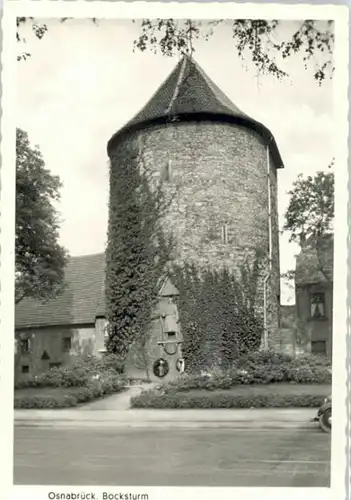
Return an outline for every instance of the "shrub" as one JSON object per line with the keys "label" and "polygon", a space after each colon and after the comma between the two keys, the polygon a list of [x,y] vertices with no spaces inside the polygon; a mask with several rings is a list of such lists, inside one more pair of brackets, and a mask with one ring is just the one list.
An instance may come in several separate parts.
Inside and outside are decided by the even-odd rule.
{"label": "shrub", "polygon": [[319,366],[312,366],[310,367],[304,366],[300,367],[294,367],[289,370],[289,377],[292,382],[299,383],[330,384],[332,380],[332,376],[331,372],[328,368]]}
{"label": "shrub", "polygon": [[100,359],[90,356],[76,356],[69,365],[51,369],[46,372],[15,385],[17,389],[32,388],[42,389],[42,393],[32,393],[29,390],[27,394],[15,394],[14,403],[15,408],[63,408],[73,406],[90,401],[111,393],[123,390],[128,381],[121,375],[117,357],[113,355],[109,355],[104,358]]}
{"label": "shrub", "polygon": [[185,409],[196,408],[200,409],[211,408],[267,408],[271,407],[280,408],[298,407],[313,408],[319,407],[323,402],[324,396],[311,394],[303,395],[293,394],[295,395],[275,394],[273,392],[269,394],[243,395],[237,395],[230,393],[204,393],[203,395],[183,394],[169,394],[161,395],[155,392],[149,391],[133,398],[131,402],[133,408],[152,408],[159,409],[163,408],[174,409]]}
{"label": "shrub", "polygon": [[299,366],[320,367],[325,368],[323,367],[331,368],[331,364],[330,360],[323,356],[314,355],[310,354],[304,354],[292,358],[292,364],[295,366]]}
{"label": "shrub", "polygon": [[120,357],[114,354],[110,353],[109,353],[104,356],[104,357],[99,360],[98,359],[97,368],[101,370],[99,371],[103,371],[110,370],[122,374],[124,373],[124,364]]}
{"label": "shrub", "polygon": [[[264,365],[281,365],[287,363],[293,363],[294,357],[288,354],[273,351],[272,349],[267,351],[258,351],[249,353],[241,356],[235,361],[234,365],[239,368],[246,368],[251,366]],[[309,362],[306,359],[304,362],[305,363]]]}
{"label": "shrub", "polygon": [[71,387],[84,386],[89,380],[89,374],[84,370],[69,366],[67,367],[52,368],[46,372],[35,376],[30,377],[24,381],[17,382],[15,387],[19,389],[29,387],[35,388],[46,387]]}
{"label": "shrub", "polygon": [[117,375],[125,381],[121,374],[121,362],[117,356],[112,354],[100,359],[92,356],[79,356],[72,358],[71,363],[67,365],[53,368],[39,375],[29,377],[24,381],[18,382],[14,385],[17,389],[29,387],[82,387],[87,385],[89,381],[96,377],[103,378],[109,376],[113,378]]}
{"label": "shrub", "polygon": [[280,383],[313,384],[330,384],[332,379],[331,371],[328,365],[319,358],[306,356],[302,359],[297,358],[284,354],[269,352],[258,352],[249,354],[238,359],[235,367],[225,371],[214,370],[212,374],[194,375],[185,375],[181,378],[163,385],[163,393],[185,392],[195,389],[205,389],[211,391],[221,389],[229,389],[234,386],[239,385],[265,384]]}

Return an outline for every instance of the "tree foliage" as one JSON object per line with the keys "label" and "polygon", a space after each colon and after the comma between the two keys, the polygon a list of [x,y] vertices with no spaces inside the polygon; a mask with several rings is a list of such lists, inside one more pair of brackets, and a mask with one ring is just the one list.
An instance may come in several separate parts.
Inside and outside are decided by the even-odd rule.
{"label": "tree foliage", "polygon": [[[276,20],[261,20],[240,19],[232,21],[231,26],[233,45],[238,55],[245,64],[249,61],[262,74],[271,74],[279,79],[288,76],[282,65],[283,61],[295,54],[300,54],[305,68],[313,67],[313,76],[319,85],[329,76],[331,78],[334,70],[333,57],[334,42],[333,21],[325,21],[305,20],[300,22],[294,32],[285,40],[279,40],[279,28],[283,22]],[[168,56],[186,53],[192,55],[196,49],[196,42],[199,38],[209,41],[220,25],[229,21],[221,19],[210,21],[202,21],[191,19],[145,19],[133,22],[140,23],[141,34],[134,42],[134,49],[142,51],[148,50]],[[48,29],[47,24],[39,23],[33,18],[18,17],[17,22],[17,41],[26,42],[20,31],[21,25],[30,22],[35,36],[40,39],[44,36]],[[29,57],[30,53],[24,52],[17,56],[19,60]],[[61,22],[65,22],[68,18],[62,18]],[[97,18],[91,20],[96,24]]]}
{"label": "tree foliage", "polygon": [[285,214],[285,221],[283,229],[290,232],[290,241],[296,241],[301,244],[308,240],[315,239],[324,235],[332,234],[333,230],[334,210],[334,171],[319,171],[314,177],[310,176],[304,177],[301,173],[293,184],[293,188],[288,193],[290,196],[289,204]]}
{"label": "tree foliage", "polygon": [[[317,172],[314,177],[310,176],[304,177],[301,173],[293,184],[293,188],[289,191],[290,199],[288,207],[285,214],[285,221],[283,229],[290,233],[290,241],[295,241],[305,250],[315,254],[316,262],[318,269],[329,282],[332,282],[333,233],[334,209],[334,172],[329,170]],[[290,271],[284,276],[288,279],[294,278],[294,273]],[[333,165],[333,160],[328,168],[331,169]]]}
{"label": "tree foliage", "polygon": [[[40,40],[44,37],[48,30],[47,24],[38,22],[34,17],[17,17],[16,22],[17,29],[16,32],[16,39],[19,44],[23,46],[26,44],[26,39],[21,33],[21,26],[27,24],[31,24],[33,34]],[[18,54],[17,59],[19,61],[28,59],[32,55],[27,51],[23,51]],[[63,23],[72,18],[66,17],[59,19]],[[97,25],[97,19],[92,17],[92,22]]]}
{"label": "tree foliage", "polygon": [[43,300],[55,297],[62,289],[64,277],[64,269],[67,259],[66,251],[58,242],[60,221],[54,203],[60,199],[59,191],[61,184],[58,176],[53,176],[45,166],[43,158],[38,148],[31,147],[27,133],[17,128],[16,155],[16,225],[15,248],[16,264],[15,299],[18,304],[25,296]]}
{"label": "tree foliage", "polygon": [[[279,40],[277,35],[281,22],[277,20],[260,20],[241,19],[233,20],[231,25],[233,45],[239,56],[246,63],[249,59],[261,74],[271,74],[280,79],[287,76],[287,72],[281,67],[281,62],[294,54],[301,54],[305,70],[309,65],[314,64],[313,78],[320,84],[325,80],[328,74],[333,72],[333,50],[334,44],[333,21],[327,21],[323,22],[311,20],[303,20],[287,40]],[[200,38],[207,40],[211,38],[218,26],[224,23],[225,20],[207,21],[168,19],[144,19],[140,21],[141,34],[134,42],[134,48],[141,51],[150,50],[155,53],[159,52],[166,56],[172,56],[178,53],[184,53],[192,55],[196,49],[196,41]]]}
{"label": "tree foliage", "polygon": [[[37,23],[33,17],[17,17],[16,22],[17,29],[16,34],[16,40],[22,45],[26,43],[26,39],[21,35],[20,27],[27,22],[31,23],[33,33],[38,39],[42,39],[48,29],[47,25],[43,23]],[[17,55],[17,61],[25,60],[32,55],[27,51],[23,51]]]}
{"label": "tree foliage", "polygon": [[162,182],[154,186],[149,172],[143,167],[143,152],[135,140],[123,143],[111,158],[110,169],[110,192],[108,241],[106,257],[107,261],[106,280],[106,302],[109,327],[107,349],[125,360],[132,344],[147,342],[152,313],[156,302],[159,282],[171,257],[173,246],[173,238],[171,233],[165,234],[161,223],[171,201],[166,197]]}

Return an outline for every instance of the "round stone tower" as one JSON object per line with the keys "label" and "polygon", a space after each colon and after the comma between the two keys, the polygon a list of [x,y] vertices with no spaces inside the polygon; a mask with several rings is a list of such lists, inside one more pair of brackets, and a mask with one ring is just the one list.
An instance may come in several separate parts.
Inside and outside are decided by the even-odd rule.
{"label": "round stone tower", "polygon": [[123,155],[127,144],[134,140],[138,143],[144,166],[152,171],[155,179],[162,178],[165,187],[174,193],[174,198],[164,226],[171,228],[176,238],[177,246],[175,256],[176,261],[194,263],[205,268],[217,268],[225,266],[235,273],[243,262],[252,259],[258,249],[263,255],[263,270],[258,288],[257,302],[265,323],[265,345],[276,345],[278,341],[280,286],[278,213],[277,208],[277,169],[282,168],[283,163],[274,138],[268,129],[239,110],[210,79],[193,59],[185,55],[143,109],[128,123],[111,138],[108,144],[109,157]]}

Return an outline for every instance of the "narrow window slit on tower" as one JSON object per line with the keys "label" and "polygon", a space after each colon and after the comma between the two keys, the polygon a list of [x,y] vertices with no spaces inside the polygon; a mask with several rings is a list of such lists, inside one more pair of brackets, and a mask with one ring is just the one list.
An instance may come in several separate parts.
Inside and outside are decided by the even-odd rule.
{"label": "narrow window slit on tower", "polygon": [[224,224],[222,227],[222,242],[225,244],[229,243],[228,242],[228,228],[227,224]]}
{"label": "narrow window slit on tower", "polygon": [[172,174],[171,161],[172,160],[168,160],[164,168],[164,181],[168,182],[171,181]]}

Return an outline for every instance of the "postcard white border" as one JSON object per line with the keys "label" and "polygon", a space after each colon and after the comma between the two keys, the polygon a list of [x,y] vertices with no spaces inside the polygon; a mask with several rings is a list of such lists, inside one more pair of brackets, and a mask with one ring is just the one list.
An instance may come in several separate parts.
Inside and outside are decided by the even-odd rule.
{"label": "postcard white border", "polygon": [[[236,495],[241,499],[295,498],[296,494],[313,499],[345,498],[346,392],[346,356],[347,242],[348,158],[348,45],[348,7],[329,5],[292,5],[253,3],[242,4],[228,3],[210,3],[102,2],[86,2],[79,0],[73,2],[59,1],[14,1],[5,3],[3,16],[2,91],[1,194],[0,198],[1,218],[0,246],[1,254],[0,281],[1,285],[0,298],[1,337],[0,354],[0,387],[2,398],[2,412],[0,441],[2,450],[1,466],[2,488],[6,498],[36,500],[47,499],[50,487],[12,486],[13,382],[13,352],[14,288],[13,284],[14,266],[13,244],[14,238],[15,203],[15,92],[14,83],[16,79],[15,18],[20,15],[46,18],[53,17],[141,18],[146,17],[200,18],[204,19],[219,18],[327,19],[334,19],[336,32],[334,91],[335,114],[336,200],[334,287],[333,398],[332,467],[332,484],[330,489],[316,488],[200,488],[108,488],[108,491],[149,492],[151,500],[166,498],[179,499],[180,490],[183,498],[208,498],[217,495],[224,499],[231,498]],[[57,487],[57,492],[101,491],[103,488],[79,487]]]}

